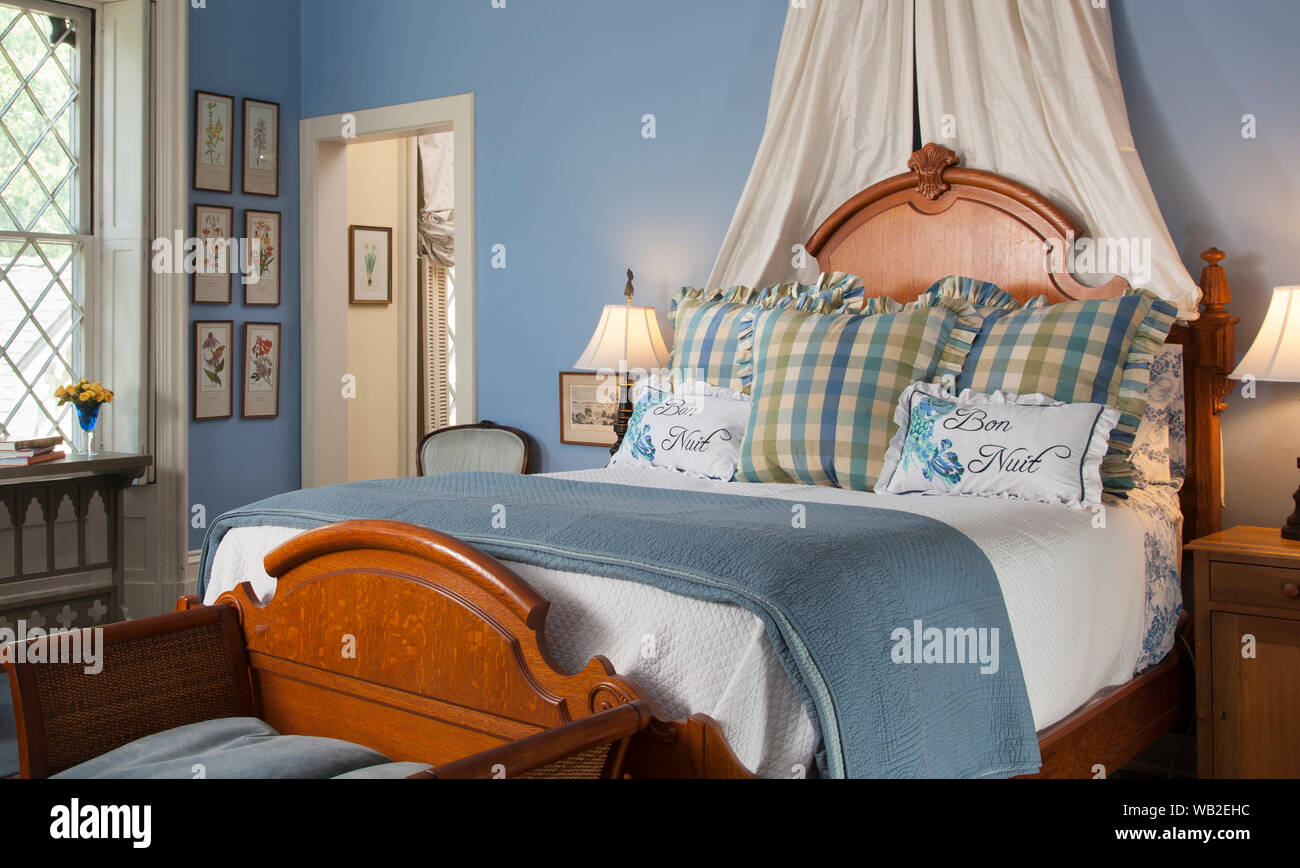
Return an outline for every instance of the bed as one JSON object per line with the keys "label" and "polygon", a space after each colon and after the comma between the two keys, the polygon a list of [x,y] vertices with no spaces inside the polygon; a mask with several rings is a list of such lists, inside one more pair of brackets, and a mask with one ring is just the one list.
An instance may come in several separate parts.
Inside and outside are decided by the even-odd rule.
{"label": "bed", "polygon": [[[1218,530],[1221,483],[1218,430],[1233,352],[1233,325],[1220,251],[1210,250],[1202,280],[1204,310],[1197,320],[1173,330],[1168,342],[1182,346],[1187,465],[1182,488],[1153,486],[1108,504],[1102,523],[1094,513],[1038,503],[886,495],[816,486],[700,481],[676,474],[617,467],[558,476],[568,483],[620,486],[630,501],[663,488],[864,509],[881,506],[934,519],[972,539],[993,566],[1014,634],[1041,758],[1040,776],[1090,776],[1120,766],[1180,719],[1179,651],[1166,601],[1176,596],[1181,541]],[[547,649],[561,671],[579,672],[600,654],[624,680],[602,702],[650,698],[665,719],[705,711],[710,728],[684,721],[660,732],[664,753],[632,758],[632,768],[683,763],[719,776],[803,777],[815,769],[820,726],[777,655],[761,617],[727,601],[696,599],[618,577],[506,559],[503,564],[550,604],[546,624],[526,622],[527,641]],[[910,171],[868,188],[835,211],[806,244],[823,269],[859,274],[874,293],[908,302],[944,273],[976,274],[1022,300],[1046,293],[1049,302],[1118,296],[1128,287],[1121,277],[1096,287],[1044,267],[1044,247],[1084,233],[1063,211],[1022,185],[990,173],[958,167],[953,152],[929,144],[909,160]],[[230,600],[236,587],[264,602],[273,596],[277,579],[263,558],[312,524],[263,522],[227,528],[205,554],[204,601]],[[362,554],[384,569],[384,550],[356,547]]]}

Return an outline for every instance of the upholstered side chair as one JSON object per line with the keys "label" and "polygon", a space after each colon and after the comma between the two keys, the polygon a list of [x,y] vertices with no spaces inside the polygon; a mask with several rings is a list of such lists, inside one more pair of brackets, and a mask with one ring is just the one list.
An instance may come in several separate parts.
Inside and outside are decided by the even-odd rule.
{"label": "upholstered side chair", "polygon": [[430,476],[453,472],[476,471],[511,473],[530,473],[533,451],[532,437],[520,430],[495,424],[487,420],[474,424],[449,427],[432,432],[424,437],[418,447],[417,460],[419,476]]}

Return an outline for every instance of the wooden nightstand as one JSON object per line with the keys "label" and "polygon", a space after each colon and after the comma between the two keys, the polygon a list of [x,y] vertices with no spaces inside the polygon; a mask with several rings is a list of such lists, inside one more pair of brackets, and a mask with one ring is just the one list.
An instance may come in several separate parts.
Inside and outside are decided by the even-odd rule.
{"label": "wooden nightstand", "polygon": [[[1237,527],[1200,538],[1186,547],[1194,553],[1198,758],[1199,777],[1232,778],[1300,777],[1300,542],[1283,539],[1276,528]],[[1254,636],[1254,657],[1245,656],[1246,636]]]}

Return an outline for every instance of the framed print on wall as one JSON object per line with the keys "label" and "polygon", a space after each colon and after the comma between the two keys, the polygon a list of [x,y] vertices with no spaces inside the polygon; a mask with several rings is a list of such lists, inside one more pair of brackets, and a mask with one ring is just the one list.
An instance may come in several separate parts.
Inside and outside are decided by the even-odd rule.
{"label": "framed print on wall", "polygon": [[231,278],[234,264],[230,244],[233,232],[233,207],[195,204],[194,209],[194,236],[200,243],[197,266],[192,278],[192,304],[229,304],[231,300]]}
{"label": "framed print on wall", "polygon": [[559,377],[561,436],[563,444],[610,447],[615,443],[616,437],[613,428],[619,405],[617,389],[607,389],[601,374],[594,372],[560,372]]}
{"label": "framed print on wall", "polygon": [[279,153],[279,115],[280,107],[278,103],[244,98],[243,103],[244,112],[243,141],[243,174],[242,189],[244,193],[274,197],[278,195]]}
{"label": "framed print on wall", "polygon": [[390,304],[392,300],[392,228],[353,225],[349,227],[349,300],[351,304]]}
{"label": "framed print on wall", "polygon": [[209,92],[195,91],[194,147],[192,181],[194,189],[228,193],[232,192],[232,150],[234,97]]}
{"label": "framed print on wall", "polygon": [[248,245],[248,274],[244,276],[244,304],[249,305],[275,306],[280,304],[281,219],[281,213],[277,211],[265,211],[245,210],[245,238]]}
{"label": "framed print on wall", "polygon": [[242,418],[272,418],[278,416],[278,406],[280,375],[280,354],[281,325],[277,323],[246,322],[244,326],[243,345],[242,399],[241,414]]}
{"label": "framed print on wall", "polygon": [[233,414],[233,392],[231,382],[233,321],[195,321],[194,328],[193,362],[195,374],[193,408],[193,419],[200,420],[231,418]]}

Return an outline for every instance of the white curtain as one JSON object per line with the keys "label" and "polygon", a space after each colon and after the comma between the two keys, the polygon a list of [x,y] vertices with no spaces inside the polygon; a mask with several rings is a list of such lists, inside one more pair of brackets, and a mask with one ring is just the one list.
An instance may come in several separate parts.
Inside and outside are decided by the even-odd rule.
{"label": "white curtain", "polygon": [[912,0],[815,0],[789,9],[779,50],[765,129],[751,172],[707,285],[720,288],[740,284],[758,288],[798,278],[808,282],[817,275],[817,262],[805,254],[802,268],[798,268],[795,245],[801,245],[834,209],[868,185],[902,171],[913,148]]}
{"label": "white curtain", "polygon": [[419,158],[420,192],[419,255],[431,258],[444,268],[454,267],[454,133],[448,132],[420,136],[417,140]]}
{"label": "white curtain", "polygon": [[[1133,143],[1116,63],[1109,11],[1086,0],[916,0],[916,62],[922,139],[941,143],[959,153],[964,166],[997,172],[1035,188],[1079,218],[1093,239],[1108,239],[1106,262],[1133,282],[1177,303],[1188,317],[1194,317],[1200,290],[1182,263],[1160,211]],[[1102,283],[1109,273],[1078,276],[1087,283]],[[1129,239],[1127,268],[1120,257],[1120,239]]]}

